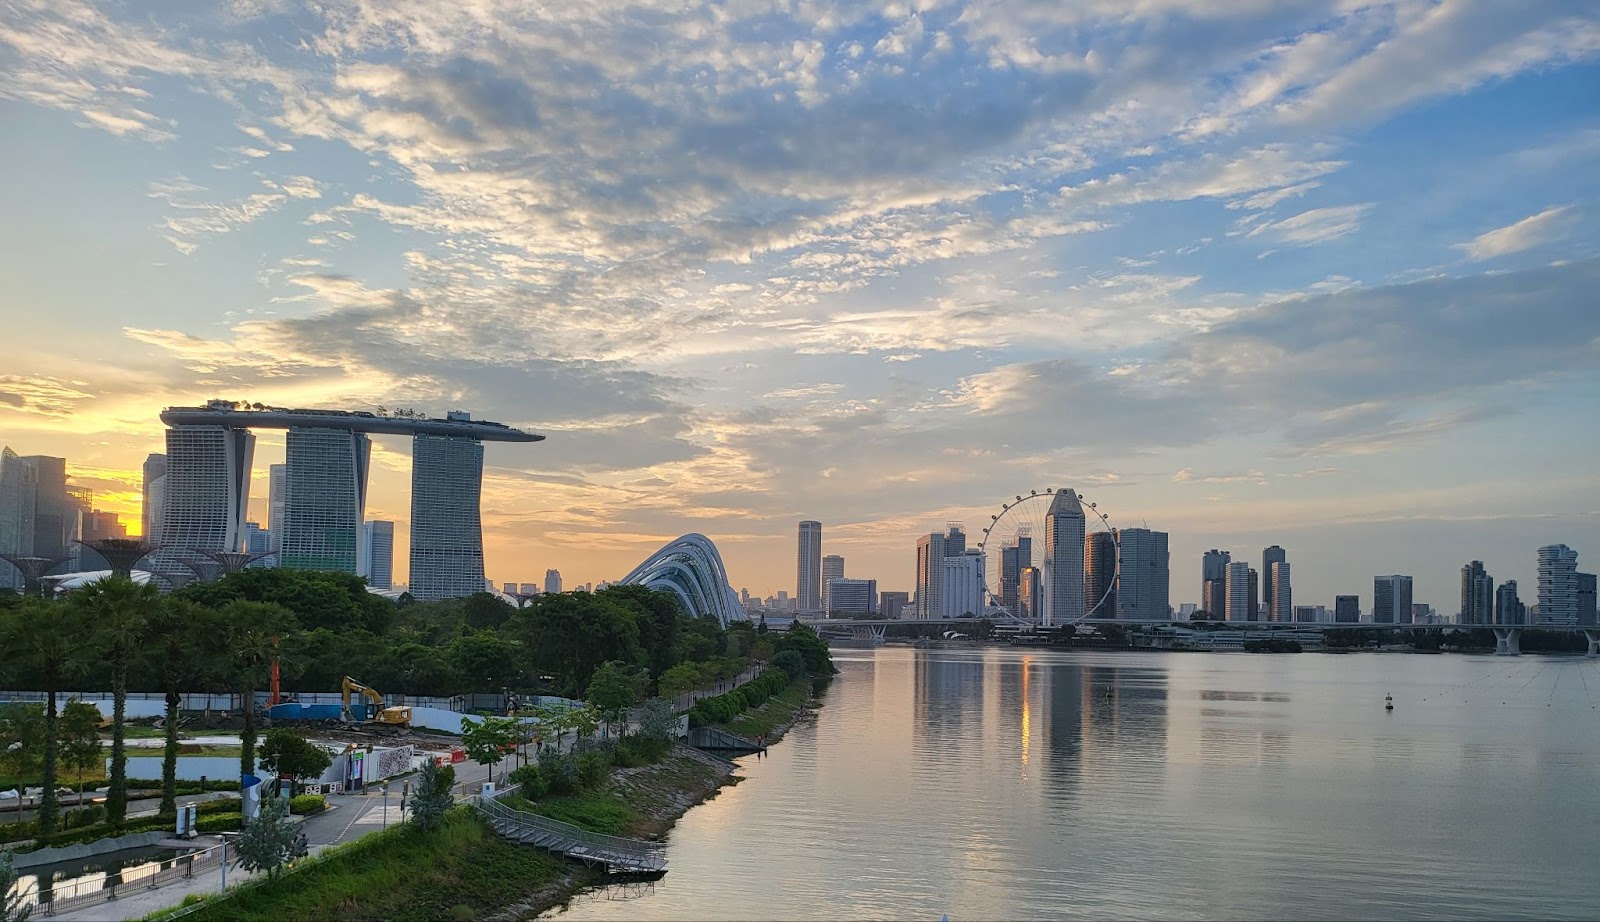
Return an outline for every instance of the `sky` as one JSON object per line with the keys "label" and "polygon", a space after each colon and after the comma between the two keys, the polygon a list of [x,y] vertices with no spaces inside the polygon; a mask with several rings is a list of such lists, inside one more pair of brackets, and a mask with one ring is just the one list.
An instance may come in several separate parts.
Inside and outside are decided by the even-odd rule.
{"label": "sky", "polygon": [[[487,444],[483,507],[488,575],[496,581],[537,581],[554,566],[572,583],[619,577],[668,539],[701,531],[719,544],[735,588],[794,591],[797,521],[824,522],[824,549],[884,589],[911,588],[916,537],[960,520],[975,534],[1011,495],[1072,486],[1118,524],[1171,532],[1173,604],[1199,600],[1200,552],[1215,546],[1256,561],[1267,543],[1287,548],[1300,605],[1355,591],[1370,608],[1374,573],[1413,574],[1417,600],[1455,613],[1460,565],[1473,558],[1530,588],[1537,545],[1567,542],[1590,570],[1600,559],[1600,13],[1585,3],[1133,0],[839,3],[767,0],[552,3],[238,0],[210,3],[15,0],[0,10],[0,321],[0,442],[23,454],[62,455],[99,504],[137,522],[140,462],[163,445],[159,409],[218,397],[291,407],[460,409],[548,435],[535,445]],[[368,517],[394,519],[403,550],[409,509],[409,444],[377,437]],[[282,434],[262,434],[251,508],[265,522],[266,465],[282,460]]]}

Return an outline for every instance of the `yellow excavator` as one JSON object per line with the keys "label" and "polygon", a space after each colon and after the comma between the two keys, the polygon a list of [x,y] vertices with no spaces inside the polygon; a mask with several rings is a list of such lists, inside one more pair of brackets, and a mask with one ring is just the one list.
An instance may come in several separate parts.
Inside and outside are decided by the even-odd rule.
{"label": "yellow excavator", "polygon": [[[371,720],[383,725],[395,727],[408,727],[411,719],[411,707],[405,706],[385,707],[382,695],[372,688],[365,686],[346,676],[342,682],[343,709],[341,717],[346,724]],[[351,709],[352,695],[363,695],[372,701],[371,705],[358,702],[358,706],[361,710],[359,718]]]}

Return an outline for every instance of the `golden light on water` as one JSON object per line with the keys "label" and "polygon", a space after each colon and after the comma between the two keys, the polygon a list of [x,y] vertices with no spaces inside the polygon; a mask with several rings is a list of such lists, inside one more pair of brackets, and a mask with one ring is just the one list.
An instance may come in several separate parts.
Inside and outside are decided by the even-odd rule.
{"label": "golden light on water", "polygon": [[1024,657],[1021,666],[1021,701],[1022,705],[1021,720],[1021,764],[1025,766],[1029,763],[1031,730],[1030,721],[1029,688],[1030,658]]}

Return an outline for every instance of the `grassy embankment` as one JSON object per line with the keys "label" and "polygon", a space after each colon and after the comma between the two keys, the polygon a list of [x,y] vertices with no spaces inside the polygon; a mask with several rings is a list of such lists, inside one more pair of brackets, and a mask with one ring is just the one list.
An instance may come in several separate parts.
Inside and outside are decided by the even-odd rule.
{"label": "grassy embankment", "polygon": [[786,729],[806,707],[810,697],[811,681],[807,676],[793,680],[781,691],[775,694],[757,708],[747,710],[730,721],[716,724],[727,731],[752,740],[764,736],[769,743],[780,737],[782,729]]}
{"label": "grassy embankment", "polygon": [[481,818],[463,806],[450,811],[440,829],[429,835],[409,824],[369,835],[353,843],[333,849],[292,872],[272,880],[255,881],[185,917],[188,922],[277,922],[281,920],[397,920],[478,919],[517,903],[544,889],[564,893],[591,880],[595,875],[580,864],[557,858],[546,852],[500,839]]}

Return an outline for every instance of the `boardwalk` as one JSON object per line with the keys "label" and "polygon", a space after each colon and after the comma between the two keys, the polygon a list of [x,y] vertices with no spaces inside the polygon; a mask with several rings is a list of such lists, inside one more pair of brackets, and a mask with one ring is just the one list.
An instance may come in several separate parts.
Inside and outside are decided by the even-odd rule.
{"label": "boardwalk", "polygon": [[499,798],[514,791],[514,786],[488,796],[475,796],[468,799],[475,808],[484,813],[498,833],[509,840],[531,845],[602,868],[609,874],[661,876],[666,872],[665,846],[659,843],[600,834],[532,813],[517,810],[500,802]]}

